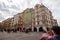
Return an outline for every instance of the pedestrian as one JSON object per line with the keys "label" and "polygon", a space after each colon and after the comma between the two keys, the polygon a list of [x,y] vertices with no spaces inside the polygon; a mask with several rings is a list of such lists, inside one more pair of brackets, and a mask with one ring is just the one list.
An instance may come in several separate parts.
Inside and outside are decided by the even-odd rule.
{"label": "pedestrian", "polygon": [[53,35],[51,30],[47,30],[46,28],[46,33],[45,33],[41,36],[40,40],[50,40],[52,38],[52,34]]}
{"label": "pedestrian", "polygon": [[60,40],[60,27],[58,26],[56,26],[52,28],[52,33],[54,34],[53,38],[50,39],[55,40]]}

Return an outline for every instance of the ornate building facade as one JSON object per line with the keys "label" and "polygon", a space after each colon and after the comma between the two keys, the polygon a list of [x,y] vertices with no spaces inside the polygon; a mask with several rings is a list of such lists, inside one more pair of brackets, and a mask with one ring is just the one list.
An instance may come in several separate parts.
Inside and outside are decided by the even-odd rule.
{"label": "ornate building facade", "polygon": [[24,11],[13,16],[15,17],[7,19],[3,21],[2,22],[2,26],[7,29],[9,27],[14,28],[12,29],[24,30],[24,28],[27,29],[29,29],[30,27],[31,31],[35,31],[39,32],[42,26],[43,30],[45,28],[50,28],[54,26],[55,26],[59,25],[57,24],[57,20],[54,19],[52,15],[52,12],[46,7],[42,4],[37,4],[33,7],[35,8],[28,8],[24,10]]}
{"label": "ornate building facade", "polygon": [[[46,27],[47,28],[51,28],[53,26],[52,23],[53,18],[52,13],[49,9],[42,4],[36,4],[34,8],[34,10],[32,14],[32,31],[38,31],[36,32],[40,31],[41,26],[42,28]],[[55,25],[56,25],[56,24],[55,23]]]}

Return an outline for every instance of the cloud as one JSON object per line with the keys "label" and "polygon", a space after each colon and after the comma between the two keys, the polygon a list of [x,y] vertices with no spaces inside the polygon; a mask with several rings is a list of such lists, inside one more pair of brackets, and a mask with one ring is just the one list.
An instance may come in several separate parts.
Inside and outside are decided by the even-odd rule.
{"label": "cloud", "polygon": [[43,4],[48,7],[51,11],[55,19],[57,19],[59,26],[60,24],[60,18],[59,20],[60,14],[60,0],[43,0]]}
{"label": "cloud", "polygon": [[4,21],[4,18],[0,12],[0,23],[3,19]]}
{"label": "cloud", "polygon": [[[6,19],[13,16],[14,15],[19,12],[20,8],[19,5],[17,5],[13,3],[10,3],[13,1],[11,0],[12,1],[8,0],[10,1],[4,0],[6,1],[2,0],[4,1],[0,1],[0,15],[1,13],[4,18],[5,19]],[[1,18],[2,18],[2,17],[1,16]]]}
{"label": "cloud", "polygon": [[[57,19],[59,24],[60,24],[60,18],[59,20],[60,14],[60,0],[0,0],[0,11],[1,17],[2,19],[7,19],[5,18],[11,17],[19,12],[21,12],[27,8],[31,8],[35,6],[35,4],[40,3],[38,4],[42,3],[50,10],[51,10],[52,13],[55,19]],[[3,18],[2,17],[3,15]]]}
{"label": "cloud", "polygon": [[6,0],[9,2],[14,2],[11,0]]}
{"label": "cloud", "polygon": [[8,10],[5,4],[4,3],[4,2],[1,3],[0,1],[0,11],[8,11]]}
{"label": "cloud", "polygon": [[14,5],[10,5],[12,6],[10,7],[9,8],[17,10],[20,10],[18,6]]}

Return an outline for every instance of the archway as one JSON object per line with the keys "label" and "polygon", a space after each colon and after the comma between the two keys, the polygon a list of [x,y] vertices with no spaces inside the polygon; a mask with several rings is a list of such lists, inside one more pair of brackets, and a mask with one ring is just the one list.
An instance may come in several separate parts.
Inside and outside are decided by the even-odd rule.
{"label": "archway", "polygon": [[34,32],[37,32],[37,28],[35,26],[34,28]]}
{"label": "archway", "polygon": [[24,28],[26,27],[22,28],[22,31],[25,32],[26,28]]}
{"label": "archway", "polygon": [[20,27],[18,27],[17,30],[20,31],[23,29]]}
{"label": "archway", "polygon": [[32,28],[28,28],[28,29],[31,33],[32,29]]}
{"label": "archway", "polygon": [[43,27],[40,27],[39,30],[39,32],[42,32],[43,31]]}
{"label": "archway", "polygon": [[51,29],[47,27],[45,28],[49,31]]}

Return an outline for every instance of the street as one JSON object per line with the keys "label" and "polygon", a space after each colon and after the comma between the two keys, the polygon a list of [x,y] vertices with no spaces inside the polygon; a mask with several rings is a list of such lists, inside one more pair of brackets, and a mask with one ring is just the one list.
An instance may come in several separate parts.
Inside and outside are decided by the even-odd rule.
{"label": "street", "polygon": [[28,33],[20,32],[12,33],[14,32],[9,33],[5,32],[0,32],[0,40],[39,40],[41,35],[42,35],[42,32],[30,32]]}

